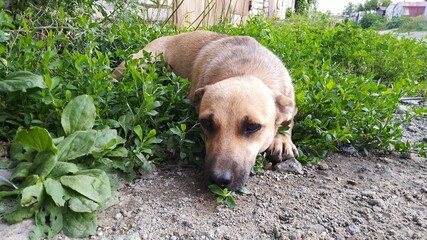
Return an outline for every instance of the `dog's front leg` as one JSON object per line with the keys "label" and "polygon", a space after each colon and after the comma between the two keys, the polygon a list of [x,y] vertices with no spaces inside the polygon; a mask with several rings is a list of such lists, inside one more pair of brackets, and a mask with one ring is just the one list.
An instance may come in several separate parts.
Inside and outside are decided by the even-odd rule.
{"label": "dog's front leg", "polygon": [[273,160],[274,161],[278,162],[275,167],[277,169],[281,171],[302,174],[302,166],[300,162],[295,158],[298,157],[298,151],[291,139],[292,134],[293,120],[287,130],[283,132],[278,132],[269,148],[269,153]]}

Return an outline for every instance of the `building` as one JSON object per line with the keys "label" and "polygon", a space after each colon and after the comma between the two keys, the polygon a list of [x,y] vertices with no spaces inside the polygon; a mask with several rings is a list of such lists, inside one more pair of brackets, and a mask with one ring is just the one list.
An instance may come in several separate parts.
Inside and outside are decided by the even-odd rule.
{"label": "building", "polygon": [[384,16],[386,13],[387,7],[378,7],[375,12],[375,14],[382,16]]}
{"label": "building", "polygon": [[[423,1],[425,2],[398,2],[398,3],[394,5],[393,10],[391,17],[411,17],[424,16],[427,21],[427,1]],[[389,18],[390,15],[386,13],[386,14],[390,20],[392,18]],[[393,5],[393,4],[389,6],[389,7]]]}

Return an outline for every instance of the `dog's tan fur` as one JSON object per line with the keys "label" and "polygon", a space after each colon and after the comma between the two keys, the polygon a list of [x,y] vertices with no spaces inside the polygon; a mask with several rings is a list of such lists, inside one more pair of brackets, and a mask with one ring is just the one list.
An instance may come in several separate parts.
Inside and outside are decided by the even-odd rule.
{"label": "dog's tan fur", "polygon": [[[289,159],[296,161],[297,150],[291,139],[293,119],[297,111],[295,102],[294,89],[288,72],[280,60],[272,53],[252,38],[244,36],[228,36],[206,31],[193,32],[159,38],[150,43],[132,58],[143,58],[143,51],[150,52],[154,55],[163,54],[164,59],[177,75],[188,78],[191,82],[189,98],[194,104],[197,110],[205,138],[206,149],[205,170],[210,180],[215,183],[233,190],[241,188],[246,181],[255,162],[256,155],[268,149],[270,154],[278,161]],[[112,73],[117,79],[125,67],[124,62]],[[277,129],[281,126],[290,126],[285,135],[279,134]],[[249,131],[261,127],[253,132]]]}

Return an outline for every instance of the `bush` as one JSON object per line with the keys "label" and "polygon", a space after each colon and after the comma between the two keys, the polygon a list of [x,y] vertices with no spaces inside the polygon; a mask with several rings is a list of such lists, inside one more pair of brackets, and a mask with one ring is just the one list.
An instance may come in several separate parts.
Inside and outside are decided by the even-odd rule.
{"label": "bush", "polygon": [[370,13],[366,13],[360,21],[360,25],[361,27],[366,29],[367,28],[374,27],[374,26],[383,24],[385,21],[385,20],[384,16],[382,16],[375,14]]}
{"label": "bush", "polygon": [[391,21],[387,22],[386,26],[387,28],[388,29],[399,28],[404,24],[408,22],[412,21],[412,18],[406,17],[398,17],[400,18],[393,17]]}
{"label": "bush", "polygon": [[417,17],[411,18],[411,20],[410,21],[406,21],[402,23],[399,29],[399,31],[405,32],[422,31],[426,31],[427,29],[427,22],[422,15]]}

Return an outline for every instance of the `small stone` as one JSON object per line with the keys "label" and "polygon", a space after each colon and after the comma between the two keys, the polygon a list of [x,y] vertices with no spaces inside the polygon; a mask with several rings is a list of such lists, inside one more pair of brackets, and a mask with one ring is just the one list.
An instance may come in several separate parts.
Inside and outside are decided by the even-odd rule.
{"label": "small stone", "polygon": [[185,220],[183,221],[182,222],[183,226],[187,227],[191,229],[193,228],[193,224],[190,222]]}
{"label": "small stone", "polygon": [[294,219],[294,215],[290,212],[285,212],[285,211],[280,214],[279,215],[279,219],[285,223],[287,224],[292,223]]}
{"label": "small stone", "polygon": [[362,191],[361,194],[363,196],[371,198],[375,198],[374,197],[376,194],[376,192],[372,191]]}
{"label": "small stone", "polygon": [[117,213],[114,217],[115,220],[119,220],[124,216],[120,213]]}
{"label": "small stone", "polygon": [[299,174],[303,174],[303,169],[301,163],[299,162],[294,158],[291,158],[279,163],[277,163],[274,168],[280,172],[289,173]]}
{"label": "small stone", "polygon": [[341,145],[343,146],[339,146],[339,151],[340,149],[342,153],[347,154],[351,156],[359,156],[359,154],[356,148],[355,148],[351,145]]}
{"label": "small stone", "polygon": [[315,233],[320,234],[324,232],[326,232],[326,231],[325,227],[319,224],[313,224],[315,225],[311,225],[309,228],[309,230]]}
{"label": "small stone", "polygon": [[401,155],[402,158],[407,159],[413,159],[414,155],[412,153],[408,152],[402,152]]}
{"label": "small stone", "polygon": [[329,170],[330,168],[328,164],[324,162],[320,162],[317,164],[317,168],[320,170]]}
{"label": "small stone", "polygon": [[381,199],[375,198],[377,199],[373,199],[370,201],[369,202],[370,205],[380,207],[381,209],[385,209],[387,207],[385,202]]}
{"label": "small stone", "polygon": [[379,158],[378,160],[386,164],[388,164],[392,163],[392,160],[389,158],[384,158],[386,157],[382,158]]}
{"label": "small stone", "polygon": [[397,111],[398,114],[403,114],[407,111],[407,107],[403,105],[399,105]]}
{"label": "small stone", "polygon": [[360,233],[360,229],[357,225],[353,224],[351,224],[348,226],[348,230],[351,235],[355,235],[359,233]]}
{"label": "small stone", "polygon": [[345,182],[349,185],[350,185],[354,186],[358,184],[357,183],[355,180],[350,180],[352,179],[348,180]]}

